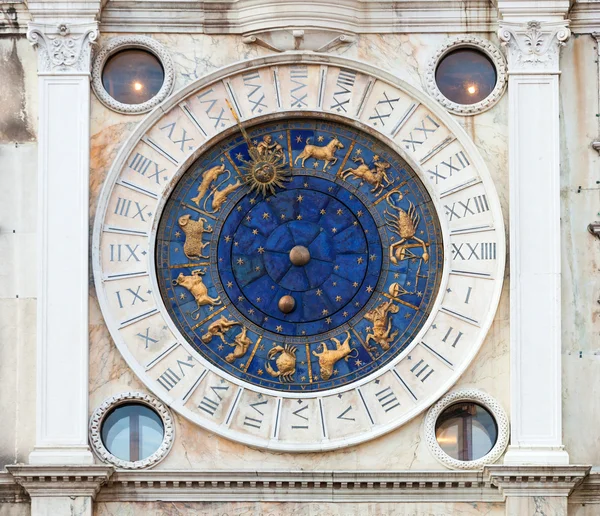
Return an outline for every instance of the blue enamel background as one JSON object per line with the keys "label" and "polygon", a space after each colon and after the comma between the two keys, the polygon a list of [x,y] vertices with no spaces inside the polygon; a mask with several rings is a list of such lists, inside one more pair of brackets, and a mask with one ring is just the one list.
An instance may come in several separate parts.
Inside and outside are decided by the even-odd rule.
{"label": "blue enamel background", "polygon": [[[165,206],[158,229],[156,252],[157,275],[164,304],[181,333],[207,360],[236,377],[258,386],[279,390],[303,392],[325,390],[352,382],[383,366],[409,345],[427,318],[437,294],[442,275],[443,245],[439,221],[428,193],[416,175],[398,155],[371,136],[342,124],[306,119],[264,124],[247,130],[255,146],[267,134],[284,150],[287,170],[308,144],[326,146],[335,136],[344,147],[334,152],[338,162],[323,170],[324,161],[310,158],[291,167],[292,179],[266,199],[244,185],[232,190],[220,208],[213,213],[214,188],[221,190],[240,181],[246,161],[250,159],[246,143],[238,132],[201,156],[179,180]],[[389,247],[400,239],[386,222],[395,212],[391,203],[407,212],[412,204],[419,219],[414,234],[425,246],[414,240],[404,242],[407,251],[395,264],[390,260]],[[391,299],[389,286],[398,283],[393,301],[399,312],[390,315],[393,338],[386,350],[371,340],[371,350],[365,342],[374,325],[364,315]],[[184,250],[186,235],[177,221],[186,214],[193,220],[206,219],[204,258],[189,259]],[[373,192],[373,186],[351,174],[343,180],[338,172],[359,167],[360,159],[373,170],[375,161],[390,163],[386,173],[389,180],[379,195]],[[331,378],[323,379],[318,358],[312,351],[322,352],[324,342],[331,351],[335,346],[332,337],[342,342],[350,331],[352,354],[337,361]],[[295,346],[295,372],[289,382],[268,374],[267,365],[276,370],[276,357],[269,359],[268,352],[276,346]],[[198,306],[189,289],[175,283],[179,275],[190,276],[198,270],[211,298],[221,300],[215,305]],[[194,201],[204,171],[223,164],[224,170],[198,205]],[[203,341],[209,325],[221,317],[239,323],[223,334]],[[311,259],[303,268],[290,264],[289,251],[296,244],[308,247]],[[231,361],[234,341],[244,325],[251,343],[244,355]],[[292,295],[297,306],[289,315],[279,311],[278,302],[283,295]],[[426,246],[428,260],[422,257]]]}

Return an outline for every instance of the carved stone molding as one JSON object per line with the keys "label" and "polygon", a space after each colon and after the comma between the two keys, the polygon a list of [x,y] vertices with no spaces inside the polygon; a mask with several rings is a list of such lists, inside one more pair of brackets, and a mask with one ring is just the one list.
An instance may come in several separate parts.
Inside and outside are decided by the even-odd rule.
{"label": "carved stone molding", "polygon": [[[459,115],[468,116],[484,112],[494,106],[502,96],[506,88],[507,80],[507,71],[506,60],[498,47],[489,41],[478,36],[469,34],[450,38],[442,44],[428,62],[425,77],[426,86],[429,93],[450,112]],[[474,104],[467,105],[459,104],[450,100],[443,95],[437,84],[435,76],[438,65],[445,55],[460,48],[474,48],[484,52],[493,63],[496,71],[497,77],[496,85],[490,94],[484,99]]]}
{"label": "carved stone molding", "polygon": [[[139,392],[126,392],[108,398],[95,410],[90,419],[90,442],[95,453],[102,461],[113,464],[121,469],[141,469],[153,467],[161,461],[168,453],[173,445],[175,429],[173,419],[169,410],[165,405],[152,395]],[[101,427],[106,416],[115,408],[126,403],[136,403],[146,405],[157,413],[161,419],[164,429],[163,441],[158,449],[151,455],[142,460],[134,461],[125,461],[115,456],[105,447],[101,437]]]}
{"label": "carved stone molding", "polygon": [[354,43],[357,39],[354,34],[346,33],[325,29],[295,29],[293,30],[266,30],[244,35],[242,41],[247,44],[255,44],[263,47],[278,53],[287,51],[304,50],[319,52],[328,52],[338,47],[350,45]]}
{"label": "carved stone molding", "polygon": [[13,477],[16,483],[24,488],[30,497],[77,496],[94,498],[102,486],[108,481],[114,470],[113,466],[79,466],[75,465],[65,466],[38,466],[18,464],[16,465],[7,465],[6,468]]}
{"label": "carved stone molding", "polygon": [[[424,428],[425,438],[432,455],[445,466],[454,469],[478,469],[487,464],[491,464],[498,460],[507,447],[509,439],[509,427],[508,418],[502,406],[491,396],[476,389],[462,389],[449,393],[439,400],[428,412],[425,421]],[[496,422],[498,433],[497,439],[495,444],[488,454],[476,460],[468,461],[457,460],[445,453],[438,443],[435,430],[436,422],[439,416],[446,408],[460,402],[474,402],[484,407],[491,412]]]}
{"label": "carved stone molding", "polygon": [[568,466],[542,466],[534,465],[512,466],[494,465],[485,467],[484,473],[489,476],[491,483],[499,488],[505,496],[522,496],[526,497],[539,496],[569,496],[574,489],[584,480],[591,470],[591,466],[572,465]]}
{"label": "carved stone molding", "polygon": [[560,47],[565,45],[570,36],[569,22],[566,20],[558,22],[550,22],[530,21],[524,24],[508,22],[499,22],[498,37],[507,50],[509,73],[559,73],[559,55]]}
{"label": "carved stone molding", "polygon": [[87,24],[69,24],[63,23],[56,25],[52,25],[36,23],[30,23],[28,27],[27,36],[32,45],[38,47],[38,74],[89,74],[91,65],[91,48],[98,36],[98,24],[94,22]]}

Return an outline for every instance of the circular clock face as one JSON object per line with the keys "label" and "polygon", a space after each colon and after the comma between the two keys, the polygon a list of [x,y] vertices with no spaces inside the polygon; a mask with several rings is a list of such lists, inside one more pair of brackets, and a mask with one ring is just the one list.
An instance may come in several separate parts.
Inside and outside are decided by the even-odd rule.
{"label": "circular clock face", "polygon": [[342,124],[305,119],[266,123],[247,132],[246,139],[236,133],[202,155],[183,175],[166,202],[157,232],[156,264],[160,290],[169,315],[190,344],[209,362],[240,380],[278,391],[310,392],[331,389],[363,378],[399,355],[414,339],[429,315],[441,282],[443,266],[443,243],[439,220],[426,188],[402,158],[371,136]]}
{"label": "circular clock face", "polygon": [[334,449],[359,443],[392,430],[426,409],[451,387],[474,359],[492,322],[502,287],[504,264],[504,229],[498,199],[482,159],[466,134],[439,105],[396,78],[370,66],[330,55],[287,53],[232,65],[176,93],[141,122],[118,153],[99,200],[92,248],[96,291],[103,315],[116,347],[144,385],[176,412],[216,434],[256,447],[294,452]]}

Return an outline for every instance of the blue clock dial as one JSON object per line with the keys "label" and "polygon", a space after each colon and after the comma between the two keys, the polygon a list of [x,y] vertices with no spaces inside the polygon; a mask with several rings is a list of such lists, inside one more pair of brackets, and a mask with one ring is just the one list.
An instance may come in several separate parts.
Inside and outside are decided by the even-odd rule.
{"label": "blue clock dial", "polygon": [[156,249],[157,274],[164,304],[180,332],[205,359],[235,377],[255,385],[276,390],[305,392],[325,390],[354,382],[388,363],[412,342],[429,315],[441,282],[443,262],[443,245],[438,217],[425,187],[401,157],[373,137],[342,124],[303,119],[263,124],[228,138],[201,156],[180,179],[166,203],[159,225]]}

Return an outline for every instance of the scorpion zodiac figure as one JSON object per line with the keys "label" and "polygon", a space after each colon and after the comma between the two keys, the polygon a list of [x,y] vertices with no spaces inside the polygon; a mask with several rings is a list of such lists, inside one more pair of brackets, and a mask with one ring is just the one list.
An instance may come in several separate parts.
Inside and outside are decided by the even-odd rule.
{"label": "scorpion zodiac figure", "polygon": [[280,378],[282,382],[291,382],[295,373],[296,355],[297,347],[288,345],[282,346],[277,345],[268,351],[268,359],[271,360],[279,353],[280,353],[276,360],[277,371],[276,369],[275,371],[267,361],[265,368],[266,370],[271,376]]}
{"label": "scorpion zodiac figure", "polygon": [[386,200],[391,208],[396,211],[396,213],[385,210],[384,214],[386,223],[392,232],[399,236],[400,240],[391,244],[389,248],[390,260],[395,266],[406,257],[406,250],[416,245],[407,243],[412,240],[418,244],[423,250],[422,258],[424,262],[428,262],[429,256],[427,249],[427,243],[415,236],[419,221],[419,216],[414,205],[410,201],[408,210],[406,211],[394,204],[391,197],[396,193],[398,196],[398,200],[402,200],[403,197],[401,193],[396,191],[391,193],[386,196]]}
{"label": "scorpion zodiac figure", "polygon": [[343,344],[337,338],[330,338],[336,344],[336,349],[331,350],[327,348],[326,342],[320,342],[323,350],[320,354],[313,350],[312,354],[319,358],[320,374],[323,380],[328,380],[334,373],[334,367],[336,362],[343,358],[346,362],[351,356],[351,352],[356,351],[355,357],[358,356],[358,351],[350,347],[350,333],[348,332]]}

